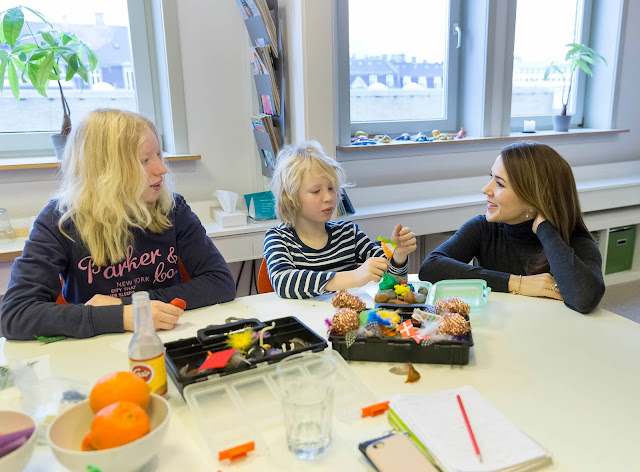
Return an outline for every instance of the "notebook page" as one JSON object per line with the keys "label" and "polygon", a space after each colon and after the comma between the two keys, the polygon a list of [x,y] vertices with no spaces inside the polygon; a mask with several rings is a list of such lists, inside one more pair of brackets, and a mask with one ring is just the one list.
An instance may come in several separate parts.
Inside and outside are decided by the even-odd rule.
{"label": "notebook page", "polygon": [[[546,451],[522,432],[488,402],[470,385],[460,388],[424,395],[398,395],[391,399],[390,406],[427,449],[449,470],[464,472],[485,472],[502,470],[530,462],[547,461],[548,455]],[[460,394],[483,459],[482,464],[477,458],[456,398],[456,394]]]}

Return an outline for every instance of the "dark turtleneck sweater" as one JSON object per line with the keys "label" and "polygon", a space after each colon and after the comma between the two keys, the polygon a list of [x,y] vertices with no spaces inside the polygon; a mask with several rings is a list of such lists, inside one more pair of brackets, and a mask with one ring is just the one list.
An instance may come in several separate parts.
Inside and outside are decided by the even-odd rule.
{"label": "dark turtleneck sweater", "polygon": [[[483,214],[465,223],[451,238],[436,249],[423,261],[418,278],[434,283],[440,280],[477,278],[486,280],[493,291],[507,292],[510,275],[528,275],[526,269],[527,263],[543,250],[549,263],[550,272],[556,281],[566,306],[581,313],[589,313],[595,309],[603,296],[605,289],[601,267],[602,261],[598,246],[587,231],[577,230],[571,236],[570,244],[566,244],[554,226],[547,221],[541,222],[535,234],[532,230],[532,220],[516,225],[488,222]],[[474,267],[468,264],[473,258],[477,258],[480,267]]]}

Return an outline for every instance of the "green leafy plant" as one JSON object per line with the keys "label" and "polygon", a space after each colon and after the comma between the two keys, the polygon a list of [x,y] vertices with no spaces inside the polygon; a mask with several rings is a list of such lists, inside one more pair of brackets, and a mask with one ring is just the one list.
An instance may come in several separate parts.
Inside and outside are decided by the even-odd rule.
{"label": "green leafy plant", "polygon": [[[583,44],[571,43],[566,45],[569,49],[565,57],[565,63],[564,68],[554,62],[549,65],[544,74],[544,80],[547,80],[551,73],[556,72],[562,76],[563,81],[562,110],[561,115],[566,116],[568,103],[571,92],[573,80],[576,74],[574,74],[577,67],[582,70],[590,77],[594,76],[590,66],[594,65],[600,60],[607,64],[606,60],[593,49]],[[567,85],[567,78],[565,74],[568,74],[568,88]]]}
{"label": "green leafy plant", "polygon": [[[8,75],[10,88],[15,98],[19,101],[20,95],[19,80],[23,83],[31,83],[35,90],[46,98],[50,80],[57,81],[63,109],[63,121],[61,135],[68,135],[71,130],[70,110],[60,80],[70,81],[76,75],[80,77],[84,83],[88,83],[88,72],[98,68],[99,62],[94,52],[72,32],[56,30],[52,24],[39,12],[28,7],[20,5],[1,12],[0,33],[0,81],[0,93],[3,89],[5,75]],[[25,11],[34,15],[44,23],[44,28],[34,32],[28,21],[25,21]],[[61,65],[67,65],[64,73]],[[6,45],[12,49],[1,48]]]}

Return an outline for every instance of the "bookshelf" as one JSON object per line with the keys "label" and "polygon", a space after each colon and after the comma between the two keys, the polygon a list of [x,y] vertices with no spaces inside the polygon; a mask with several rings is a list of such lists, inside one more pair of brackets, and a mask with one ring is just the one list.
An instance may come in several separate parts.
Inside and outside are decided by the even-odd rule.
{"label": "bookshelf", "polygon": [[253,131],[261,162],[261,171],[263,176],[271,177],[276,156],[285,139],[284,63],[281,28],[277,0],[236,0],[243,18],[250,40],[250,45],[248,49],[248,57],[250,61],[259,110],[251,115],[251,120]]}

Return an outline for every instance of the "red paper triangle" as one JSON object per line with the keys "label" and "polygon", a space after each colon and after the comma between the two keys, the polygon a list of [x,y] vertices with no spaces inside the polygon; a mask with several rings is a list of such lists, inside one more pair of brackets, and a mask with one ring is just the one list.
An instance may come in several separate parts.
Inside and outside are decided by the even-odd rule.
{"label": "red paper triangle", "polygon": [[236,350],[235,348],[208,354],[208,356],[202,364],[197,370],[200,371],[200,370],[213,369],[225,367],[232,356]]}

